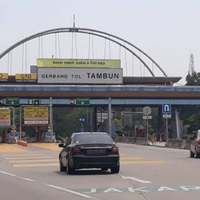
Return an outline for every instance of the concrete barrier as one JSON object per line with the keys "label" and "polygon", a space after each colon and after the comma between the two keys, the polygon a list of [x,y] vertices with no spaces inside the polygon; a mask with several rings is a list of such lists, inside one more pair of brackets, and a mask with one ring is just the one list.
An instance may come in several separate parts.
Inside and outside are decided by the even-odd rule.
{"label": "concrete barrier", "polygon": [[147,143],[146,138],[141,138],[137,137],[139,138],[131,137],[122,137],[118,136],[114,138],[115,142],[120,143],[126,143],[133,144],[146,145]]}
{"label": "concrete barrier", "polygon": [[26,147],[28,146],[26,141],[21,141],[23,140],[19,141],[18,140],[18,145],[20,145]]}
{"label": "concrete barrier", "polygon": [[190,149],[190,146],[192,141],[190,140],[176,139],[169,139],[166,143],[166,147],[170,148],[185,149]]}
{"label": "concrete barrier", "polygon": [[[169,139],[166,143],[165,147],[169,148],[182,149],[190,149],[191,142],[192,142],[191,140],[175,139]],[[118,143],[123,143],[134,144],[143,145],[147,145],[147,143],[146,138],[142,138],[138,137],[139,138],[131,137],[124,137],[118,136],[114,138],[115,142]]]}

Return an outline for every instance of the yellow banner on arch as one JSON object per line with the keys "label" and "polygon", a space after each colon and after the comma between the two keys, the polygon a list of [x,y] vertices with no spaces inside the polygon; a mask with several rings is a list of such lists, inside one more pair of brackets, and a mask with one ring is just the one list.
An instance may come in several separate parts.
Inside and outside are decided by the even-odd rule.
{"label": "yellow banner on arch", "polygon": [[121,66],[121,60],[110,59],[110,60],[101,59],[97,60],[87,59],[37,59],[37,67],[67,67],[72,67],[89,68],[120,68]]}

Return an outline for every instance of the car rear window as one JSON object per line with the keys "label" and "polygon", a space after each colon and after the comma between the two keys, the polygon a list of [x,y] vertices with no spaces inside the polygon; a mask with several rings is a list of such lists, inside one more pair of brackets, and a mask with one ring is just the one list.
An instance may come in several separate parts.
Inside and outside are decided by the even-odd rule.
{"label": "car rear window", "polygon": [[108,144],[113,143],[113,141],[111,137],[105,134],[106,135],[98,134],[82,134],[84,135],[79,134],[81,135],[76,135],[75,138],[74,142],[77,144],[82,144],[95,143],[99,143]]}

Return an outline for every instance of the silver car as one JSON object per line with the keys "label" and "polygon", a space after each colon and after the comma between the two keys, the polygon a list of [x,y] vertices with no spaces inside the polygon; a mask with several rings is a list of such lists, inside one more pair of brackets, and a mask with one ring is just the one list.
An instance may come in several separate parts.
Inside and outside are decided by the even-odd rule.
{"label": "silver car", "polygon": [[191,144],[190,151],[190,157],[194,157],[195,156],[196,158],[200,158],[200,130],[197,131],[197,132],[192,139],[193,139]]}

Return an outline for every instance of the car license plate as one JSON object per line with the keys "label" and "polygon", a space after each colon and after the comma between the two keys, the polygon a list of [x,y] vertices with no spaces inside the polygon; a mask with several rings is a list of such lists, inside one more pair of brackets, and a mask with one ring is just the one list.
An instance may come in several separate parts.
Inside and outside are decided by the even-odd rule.
{"label": "car license plate", "polygon": [[106,150],[104,149],[89,149],[91,150],[87,150],[87,153],[91,155],[98,154],[105,154]]}

